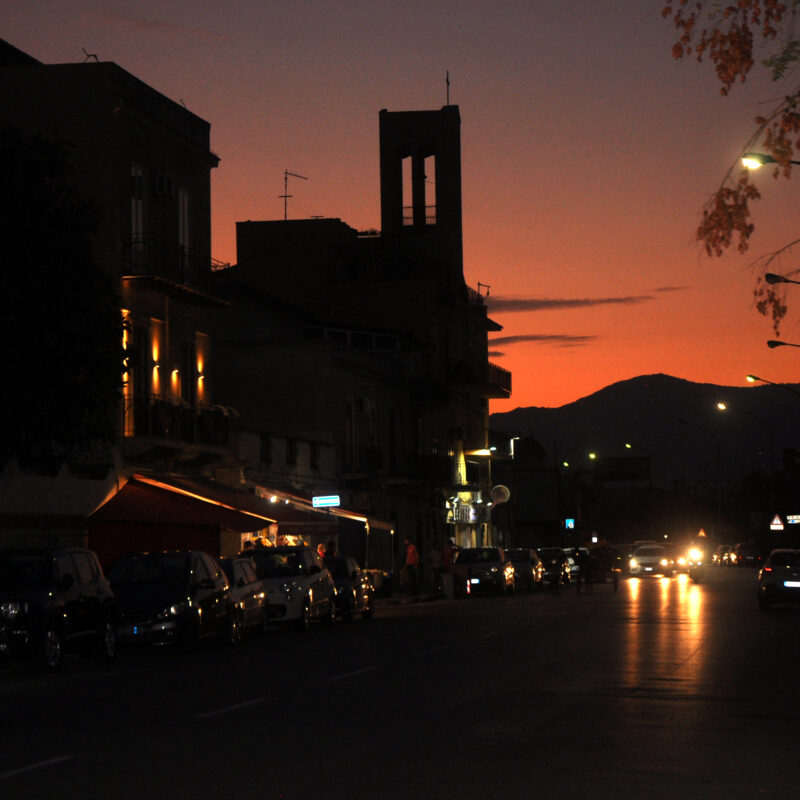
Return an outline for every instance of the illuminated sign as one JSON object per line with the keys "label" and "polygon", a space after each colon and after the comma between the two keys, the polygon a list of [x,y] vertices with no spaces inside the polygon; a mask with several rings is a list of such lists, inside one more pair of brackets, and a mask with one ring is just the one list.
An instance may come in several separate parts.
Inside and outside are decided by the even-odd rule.
{"label": "illuminated sign", "polygon": [[340,505],[340,497],[337,495],[331,495],[327,496],[316,496],[312,497],[312,504],[314,508],[331,507],[336,507]]}
{"label": "illuminated sign", "polygon": [[784,526],[780,516],[776,514],[770,525],[770,530],[783,530]]}
{"label": "illuminated sign", "polygon": [[800,514],[790,514],[786,516],[786,522],[789,524],[800,524]]}
{"label": "illuminated sign", "polygon": [[564,522],[566,530],[567,529],[574,529],[575,527],[575,519],[573,518],[567,518]]}

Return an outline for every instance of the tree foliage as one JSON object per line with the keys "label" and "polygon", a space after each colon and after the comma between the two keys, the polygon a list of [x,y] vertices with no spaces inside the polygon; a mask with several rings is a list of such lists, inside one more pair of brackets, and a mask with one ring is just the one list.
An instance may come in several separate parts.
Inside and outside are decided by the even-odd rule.
{"label": "tree foliage", "polygon": [[85,460],[87,453],[114,440],[114,414],[120,395],[122,360],[120,307],[107,274],[92,260],[92,239],[99,217],[93,205],[80,197],[73,181],[70,153],[64,145],[5,126],[0,128],[0,160],[3,164],[2,225],[3,268],[0,272],[0,361],[4,373],[1,457],[15,456],[22,465],[56,467],[62,460]]}
{"label": "tree foliage", "polygon": [[[726,4],[709,0],[664,0],[663,17],[671,18],[679,34],[672,51],[676,59],[691,57],[712,62],[721,85],[720,92],[726,96],[737,83],[743,83],[754,68],[764,69],[772,81],[787,83],[788,90],[767,115],[755,118],[755,131],[742,152],[757,150],[774,159],[773,177],[790,179],[796,153],[800,152],[800,80],[791,85],[791,78],[800,60],[800,43],[796,29],[800,7],[800,0],[734,0]],[[696,236],[710,256],[720,256],[733,245],[742,253],[746,253],[755,228],[751,215],[751,203],[761,198],[748,169],[733,164],[704,208]],[[759,312],[772,318],[773,326],[777,334],[787,311],[781,284],[770,285],[763,280],[763,274],[774,260],[800,242],[797,238],[760,260],[761,273],[755,291],[756,306]],[[769,50],[768,57],[756,62],[756,51]]]}

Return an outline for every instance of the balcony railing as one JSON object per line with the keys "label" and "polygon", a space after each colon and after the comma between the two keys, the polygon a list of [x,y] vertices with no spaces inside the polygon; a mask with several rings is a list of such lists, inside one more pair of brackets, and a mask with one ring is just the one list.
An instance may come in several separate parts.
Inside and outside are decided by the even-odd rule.
{"label": "balcony railing", "polygon": [[202,290],[206,290],[208,274],[213,263],[209,256],[202,256],[160,234],[152,233],[134,237],[122,247],[123,269],[125,274],[140,277],[158,277],[174,283]]}
{"label": "balcony railing", "polygon": [[488,362],[488,380],[491,385],[497,388],[508,396],[510,396],[512,387],[512,373],[509,371],[491,362]]}
{"label": "balcony railing", "polygon": [[160,399],[136,401],[132,408],[134,421],[133,436],[140,438],[153,438],[185,443],[199,443],[217,446],[227,445],[230,426],[230,419],[222,409],[211,407],[195,408]]}

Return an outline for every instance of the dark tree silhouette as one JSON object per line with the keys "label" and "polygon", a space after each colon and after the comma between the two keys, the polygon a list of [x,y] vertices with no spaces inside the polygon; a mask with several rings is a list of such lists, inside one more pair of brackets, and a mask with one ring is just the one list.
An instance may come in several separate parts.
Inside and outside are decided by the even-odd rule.
{"label": "dark tree silhouette", "polygon": [[99,217],[96,209],[79,195],[74,182],[70,154],[66,146],[4,125],[0,130],[0,161],[3,165],[3,190],[0,194],[2,255],[0,274],[0,363],[3,370],[1,455],[4,460],[15,456],[23,467],[57,467],[63,460],[80,461],[113,441],[116,427],[114,419],[120,395],[122,358],[120,306],[108,277],[92,258],[92,239]]}

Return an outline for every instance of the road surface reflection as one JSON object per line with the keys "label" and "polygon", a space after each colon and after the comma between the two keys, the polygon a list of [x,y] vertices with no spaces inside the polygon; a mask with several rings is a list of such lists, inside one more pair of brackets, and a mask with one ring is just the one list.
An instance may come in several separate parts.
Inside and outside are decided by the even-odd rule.
{"label": "road surface reflection", "polygon": [[704,611],[702,587],[691,582],[686,575],[681,574],[675,577],[646,579],[632,578],[624,582],[620,588],[627,596],[630,611],[622,638],[622,661],[626,683],[631,689],[639,691],[677,691],[690,694],[700,691],[705,664],[704,643],[710,630],[710,624]]}

